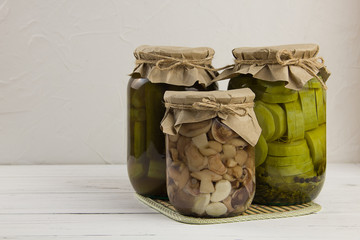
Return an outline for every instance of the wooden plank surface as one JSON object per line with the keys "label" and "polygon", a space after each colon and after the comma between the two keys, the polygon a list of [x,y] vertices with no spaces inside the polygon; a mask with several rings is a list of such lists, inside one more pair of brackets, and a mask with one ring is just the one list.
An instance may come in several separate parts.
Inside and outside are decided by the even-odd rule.
{"label": "wooden plank surface", "polygon": [[0,239],[22,239],[26,240],[39,239],[156,239],[312,239],[360,239],[360,164],[328,164],[327,177],[323,190],[315,202],[319,203],[324,208],[319,213],[300,217],[226,224],[200,226],[178,223],[152,210],[136,200],[127,176],[125,165],[96,165],[36,166],[0,166]]}

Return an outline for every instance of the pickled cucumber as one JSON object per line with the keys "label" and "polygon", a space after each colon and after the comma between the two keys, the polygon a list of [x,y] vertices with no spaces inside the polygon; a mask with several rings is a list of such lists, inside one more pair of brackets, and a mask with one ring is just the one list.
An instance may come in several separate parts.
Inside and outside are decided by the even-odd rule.
{"label": "pickled cucumber", "polygon": [[318,120],[316,106],[315,93],[313,89],[308,89],[310,90],[303,90],[299,91],[299,95],[300,99],[301,107],[303,113],[304,121],[304,125],[305,131],[313,129],[317,127],[318,127]]}
{"label": "pickled cucumber", "polygon": [[144,122],[136,121],[134,123],[134,141],[133,145],[134,149],[134,154],[135,158],[139,158],[145,151],[146,147],[145,127],[145,123]]}
{"label": "pickled cucumber", "polygon": [[146,119],[146,110],[143,108],[130,108],[130,117],[131,121],[145,121]]}
{"label": "pickled cucumber", "polygon": [[258,102],[255,105],[254,110],[259,124],[262,129],[262,134],[266,141],[272,138],[274,134],[275,130],[275,125],[273,117],[271,113],[264,105],[260,104],[259,105]]}
{"label": "pickled cucumber", "polygon": [[271,113],[274,121],[275,126],[275,130],[273,135],[269,140],[269,141],[273,141],[279,139],[285,134],[286,130],[286,115],[284,110],[277,104],[265,103],[260,101],[256,102],[259,104],[263,104]]}
{"label": "pickled cucumber", "polygon": [[138,179],[146,175],[146,170],[144,164],[140,163],[133,163],[135,164],[128,165],[128,171],[129,177],[134,179]]}
{"label": "pickled cucumber", "polygon": [[293,141],[301,139],[303,139],[305,130],[304,119],[303,115],[299,101],[293,101],[295,102],[285,103],[284,106],[286,112],[287,126],[287,140],[289,141]]}
{"label": "pickled cucumber", "polygon": [[160,86],[149,82],[145,86],[145,96],[146,118],[146,148],[151,150],[147,152],[149,158],[155,158],[151,155],[152,149],[154,146],[158,153],[165,154],[165,149],[164,145],[165,139],[164,135],[160,129],[160,123],[162,119],[165,112],[165,107],[159,107],[159,105],[154,103],[161,103],[162,101],[164,91]]}
{"label": "pickled cucumber", "polygon": [[132,89],[130,93],[131,94],[130,98],[131,105],[136,108],[143,108],[145,105],[145,100],[143,96],[144,96],[145,87],[141,87],[135,90]]}
{"label": "pickled cucumber", "polygon": [[128,157],[128,165],[127,163],[128,170],[128,174],[131,179],[139,179],[145,176],[146,176],[147,173],[148,161],[146,161],[146,157],[144,154],[142,157],[138,159],[133,157]]}
{"label": "pickled cucumber", "polygon": [[255,167],[257,167],[261,165],[265,160],[268,152],[268,148],[267,143],[263,135],[260,135],[258,142],[255,147]]}
{"label": "pickled cucumber", "polygon": [[166,159],[162,160],[150,159],[149,163],[149,167],[148,172],[147,174],[149,178],[156,179],[165,179],[166,177],[166,164],[164,164],[165,160]]}

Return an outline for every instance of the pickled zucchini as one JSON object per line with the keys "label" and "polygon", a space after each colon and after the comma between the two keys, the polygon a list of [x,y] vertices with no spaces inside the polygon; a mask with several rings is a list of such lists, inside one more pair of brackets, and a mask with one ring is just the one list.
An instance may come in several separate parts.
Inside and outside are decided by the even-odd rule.
{"label": "pickled zucchini", "polygon": [[267,163],[265,167],[267,171],[270,175],[283,176],[295,176],[306,173],[312,171],[314,171],[314,166],[311,160],[301,164],[286,166],[273,166],[268,164]]}
{"label": "pickled zucchini", "polygon": [[274,104],[266,103],[259,101],[257,101],[257,104],[263,104],[271,113],[274,121],[275,129],[273,136],[269,139],[269,141],[273,141],[279,139],[285,134],[286,130],[286,116],[285,112],[278,104]]}
{"label": "pickled zucchini", "polygon": [[291,142],[272,142],[268,143],[268,154],[272,156],[295,156],[302,155],[306,153],[309,153],[309,149],[306,141],[304,139],[302,140]]}
{"label": "pickled zucchini", "polygon": [[316,100],[316,104],[317,116],[319,125],[325,123],[326,121],[325,108],[324,101],[323,90],[321,89],[315,89]]}
{"label": "pickled zucchini", "polygon": [[267,142],[263,136],[264,135],[260,135],[258,142],[255,147],[255,167],[257,167],[261,165],[265,160],[267,156],[268,150]]}
{"label": "pickled zucchini", "polygon": [[273,117],[271,113],[265,106],[258,102],[256,102],[254,109],[255,113],[257,117],[258,122],[262,130],[262,134],[266,141],[272,138],[275,132],[275,125]]}
{"label": "pickled zucchini", "polygon": [[298,99],[298,95],[297,92],[293,93],[294,92],[284,93],[275,93],[261,92],[256,87],[253,91],[257,94],[257,99],[267,103],[287,103],[292,102]]}
{"label": "pickled zucchini", "polygon": [[315,169],[317,171],[319,170],[320,166],[324,165],[326,161],[326,152],[325,129],[325,125],[323,125],[311,131],[307,131],[305,134],[305,138],[309,147],[312,158],[314,163]]}
{"label": "pickled zucchini", "polygon": [[303,139],[305,130],[304,119],[301,107],[299,101],[292,101],[294,102],[285,103],[284,106],[286,112],[287,124],[287,140],[289,141],[293,141]]}
{"label": "pickled zucchini", "polygon": [[277,167],[284,166],[300,165],[308,162],[312,162],[312,160],[309,154],[301,154],[303,155],[287,156],[270,156],[272,155],[267,156],[266,161],[267,164],[270,165]]}
{"label": "pickled zucchini", "polygon": [[303,90],[299,91],[300,101],[303,114],[305,127],[305,131],[307,131],[315,128],[318,127],[317,113],[316,106],[315,93],[313,89],[306,89],[308,90]]}
{"label": "pickled zucchini", "polygon": [[297,92],[295,90],[289,89],[285,87],[286,83],[287,82],[281,81],[271,82],[267,81],[257,80],[258,85],[262,86],[264,89],[263,91],[267,93],[274,94],[293,94]]}

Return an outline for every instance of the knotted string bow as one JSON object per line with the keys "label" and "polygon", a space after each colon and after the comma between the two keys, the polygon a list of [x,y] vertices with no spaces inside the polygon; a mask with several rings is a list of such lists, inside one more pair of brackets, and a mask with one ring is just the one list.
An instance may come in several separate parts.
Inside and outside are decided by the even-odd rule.
{"label": "knotted string bow", "polygon": [[208,99],[209,98],[204,98],[199,102],[195,102],[192,104],[185,104],[165,103],[165,107],[167,108],[184,109],[192,110],[213,111],[219,113],[226,114],[224,115],[230,114],[239,115],[237,116],[243,117],[248,114],[247,113],[247,108],[252,108],[254,105],[254,103],[245,103],[225,104],[219,103],[214,100]]}
{"label": "knotted string bow", "polygon": [[213,56],[209,56],[205,58],[199,59],[188,59],[184,57],[180,58],[173,57],[150,53],[142,53],[142,55],[148,56],[154,59],[137,59],[136,62],[137,66],[139,64],[147,63],[145,64],[151,64],[155,65],[156,68],[160,70],[170,70],[175,68],[178,66],[184,66],[197,68],[215,72],[215,71],[219,71],[228,68],[234,65],[223,66],[225,67],[219,68],[215,68],[211,67],[211,63],[213,58]]}

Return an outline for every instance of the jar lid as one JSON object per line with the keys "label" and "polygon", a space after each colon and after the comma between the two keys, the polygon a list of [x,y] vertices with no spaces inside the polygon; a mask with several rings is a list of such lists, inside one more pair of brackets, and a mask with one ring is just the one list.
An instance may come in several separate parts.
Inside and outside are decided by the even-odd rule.
{"label": "jar lid", "polygon": [[319,81],[326,81],[330,74],[324,64],[323,58],[317,56],[320,47],[316,44],[295,44],[293,45],[286,45],[262,47],[249,47],[235,48],[232,52],[235,59],[235,63],[233,68],[224,71],[215,79],[217,80],[235,77],[241,74],[251,74],[255,78],[267,81],[285,81],[289,83],[285,86],[291,89],[298,90],[302,88],[306,83],[309,80],[315,77],[318,78],[317,73],[322,77]]}
{"label": "jar lid", "polygon": [[164,95],[165,105],[167,110],[161,123],[161,127],[164,133],[172,135],[176,135],[179,131],[182,124],[199,122],[219,117],[224,124],[234,131],[252,146],[256,144],[261,133],[261,129],[258,123],[253,109],[255,94],[248,88],[241,89],[224,91],[166,91]]}
{"label": "jar lid", "polygon": [[210,99],[219,103],[226,104],[230,104],[253,103],[255,96],[254,92],[248,88],[241,88],[243,89],[226,90],[228,91],[223,90],[213,91],[166,91],[164,95],[164,99],[165,103],[182,104],[187,105],[192,104],[195,102],[201,102],[205,98]]}
{"label": "jar lid", "polygon": [[215,52],[212,48],[204,47],[193,48],[185,47],[163,46],[155,46],[143,45],[135,49],[134,54],[136,61],[136,66],[131,76],[135,78],[148,78],[153,83],[163,83],[180,86],[191,86],[198,82],[206,87],[211,84],[216,75],[216,72],[211,64]]}
{"label": "jar lid", "polygon": [[[212,48],[204,47],[191,48],[189,47],[162,46],[157,46],[143,45],[136,48],[134,52],[135,59],[157,60],[163,56],[176,58],[183,59],[195,59],[200,60],[212,59],[215,53],[215,52]],[[211,60],[210,63],[211,65]]]}
{"label": "jar lid", "polygon": [[311,58],[316,56],[319,50],[319,46],[316,44],[294,44],[292,45],[282,45],[278,46],[260,47],[246,47],[236,48],[232,50],[233,55],[235,59],[242,60],[270,60],[268,59],[276,60],[276,56],[278,52],[286,50],[291,52],[295,58]]}

